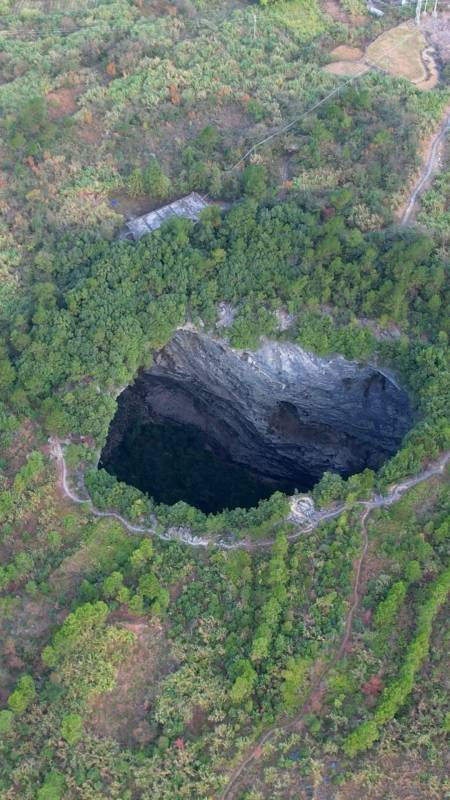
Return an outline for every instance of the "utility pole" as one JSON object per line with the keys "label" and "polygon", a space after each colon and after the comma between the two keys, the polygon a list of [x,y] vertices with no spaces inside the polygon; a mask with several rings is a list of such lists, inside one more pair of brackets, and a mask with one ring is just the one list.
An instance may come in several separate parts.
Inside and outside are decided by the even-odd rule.
{"label": "utility pole", "polygon": [[435,0],[432,15],[434,18],[437,17],[437,10],[438,0]]}

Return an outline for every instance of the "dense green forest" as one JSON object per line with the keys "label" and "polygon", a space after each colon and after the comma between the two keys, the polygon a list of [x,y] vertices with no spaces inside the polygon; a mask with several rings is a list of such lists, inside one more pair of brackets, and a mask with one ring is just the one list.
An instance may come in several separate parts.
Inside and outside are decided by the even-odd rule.
{"label": "dense green forest", "polygon": [[[257,753],[228,795],[243,800],[310,798],[319,788],[325,798],[392,797],[393,781],[402,797],[441,798],[445,793],[444,734],[450,729],[444,693],[450,516],[448,468],[408,490],[398,501],[363,516],[360,502],[425,469],[450,447],[448,170],[443,170],[422,198],[416,226],[398,226],[396,214],[420,165],[420,143],[438,124],[450,99],[445,68],[437,89],[422,93],[405,80],[374,70],[352,82],[323,71],[333,46],[363,46],[412,11],[388,8],[383,19],[369,18],[362,3],[289,0],[266,3],[145,0],[40,0],[30,3],[0,0],[0,134],[0,800],[169,800],[218,798],[252,747]],[[346,503],[341,513],[295,539],[288,497],[278,492],[253,507],[207,514],[188,504],[161,505],[95,466],[121,391],[186,322],[244,349],[256,349],[262,336],[290,340],[319,355],[335,354],[391,368],[413,399],[415,424],[396,455],[376,473],[367,470],[346,480],[327,472],[310,493],[318,509]],[[197,224],[177,218],[135,244],[118,238],[125,220],[192,191],[206,195],[211,203]],[[156,537],[133,535],[116,519],[95,517],[89,504],[72,504],[59,490],[48,437],[66,439],[65,457],[73,480],[84,483],[97,510],[119,512],[137,526],[154,526]],[[170,528],[182,528],[211,542],[205,549],[159,538]],[[231,328],[218,328],[219,303],[234,310]],[[224,535],[245,548],[220,547]],[[244,157],[254,143],[274,136]],[[281,331],[280,313],[291,323]]]}

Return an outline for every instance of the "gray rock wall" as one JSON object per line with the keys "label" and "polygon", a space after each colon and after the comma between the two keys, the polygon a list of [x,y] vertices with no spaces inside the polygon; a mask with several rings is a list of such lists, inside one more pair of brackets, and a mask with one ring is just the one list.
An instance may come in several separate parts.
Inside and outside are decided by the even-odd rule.
{"label": "gray rock wall", "polygon": [[112,426],[105,453],[120,442],[121,432],[137,418],[146,421],[194,425],[204,433],[208,446],[228,460],[250,467],[257,474],[279,480],[298,480],[298,488],[306,488],[318,480],[326,469],[346,475],[360,471],[366,467],[377,468],[397,450],[412,421],[408,396],[389,375],[370,366],[349,362],[341,357],[319,358],[290,343],[267,342],[256,352],[237,351],[205,335],[180,329],[165,348],[156,355],[154,365],[140,373],[135,382],[120,395],[118,412]]}

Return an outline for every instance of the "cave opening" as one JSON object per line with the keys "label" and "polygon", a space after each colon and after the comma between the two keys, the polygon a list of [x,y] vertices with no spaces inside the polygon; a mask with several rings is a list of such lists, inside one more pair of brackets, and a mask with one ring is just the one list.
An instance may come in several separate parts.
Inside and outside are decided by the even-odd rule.
{"label": "cave opening", "polygon": [[327,469],[346,477],[369,467],[377,469],[397,450],[412,421],[408,396],[390,375],[373,367],[347,361],[341,357],[319,358],[290,343],[268,342],[255,352],[238,351],[205,335],[182,330],[155,357],[153,366],[140,371],[135,381],[119,395],[117,411],[112,421],[99,465],[121,480],[142,490],[159,502],[170,504],[182,500],[208,513],[216,513],[226,508],[251,507],[277,490],[290,494],[311,489]]}

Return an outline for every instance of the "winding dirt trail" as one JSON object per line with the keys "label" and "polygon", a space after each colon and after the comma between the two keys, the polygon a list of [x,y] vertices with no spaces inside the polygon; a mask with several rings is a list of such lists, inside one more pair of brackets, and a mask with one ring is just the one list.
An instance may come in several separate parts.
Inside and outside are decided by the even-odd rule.
{"label": "winding dirt trail", "polygon": [[403,226],[408,224],[415,209],[415,207],[421,195],[426,188],[429,181],[436,169],[437,163],[441,153],[441,149],[450,131],[450,112],[447,108],[446,114],[442,123],[432,140],[428,150],[428,155],[423,167],[418,181],[401,216],[400,223]]}
{"label": "winding dirt trail", "polygon": [[366,521],[370,513],[370,509],[366,509],[363,513],[360,520],[362,531],[362,550],[356,566],[353,590],[350,606],[346,618],[344,630],[344,634],[337,652],[335,662],[339,661],[345,653],[351,636],[352,630],[353,619],[362,598],[361,585],[362,581],[361,579],[363,567],[367,553],[369,540]]}
{"label": "winding dirt trail", "polygon": [[[51,436],[49,442],[49,453],[56,463],[57,477],[57,485],[62,495],[74,503],[87,506],[92,514],[97,517],[117,519],[129,532],[138,534],[156,536],[164,541],[176,540],[193,547],[202,547],[215,546],[224,550],[243,549],[251,551],[272,546],[275,541],[274,537],[264,540],[250,541],[242,540],[234,542],[197,537],[185,531],[181,533],[162,533],[157,531],[156,519],[152,520],[152,525],[148,526],[134,525],[116,511],[101,511],[94,506],[91,500],[78,496],[69,485],[67,468],[62,445],[68,443]],[[450,450],[443,453],[441,457],[420,473],[397,484],[392,485],[387,495],[374,495],[372,499],[354,502],[350,505],[343,503],[331,509],[315,512],[314,516],[308,524],[304,525],[299,524],[297,530],[287,537],[289,541],[294,541],[313,530],[326,521],[334,518],[358,505],[362,506],[366,510],[363,515],[364,520],[369,511],[373,509],[388,506],[400,499],[405,492],[416,485],[436,475],[442,474],[450,458]]]}
{"label": "winding dirt trail", "polygon": [[[349,607],[345,620],[343,634],[335,654],[322,666],[311,687],[307,699],[294,717],[279,721],[264,732],[251,747],[245,758],[240,762],[230,774],[228,784],[219,796],[217,800],[234,800],[240,787],[239,780],[243,773],[253,762],[261,757],[263,745],[269,741],[276,733],[294,730],[298,733],[304,728],[306,715],[318,709],[322,702],[326,689],[326,679],[329,673],[345,655],[352,635],[353,620],[363,596],[363,569],[369,545],[369,537],[367,527],[367,520],[372,510],[383,505],[393,504],[408,489],[429,478],[433,475],[442,473],[450,457],[450,453],[446,453],[436,464],[415,477],[393,487],[387,498],[379,498],[365,503],[365,509],[360,517],[362,541],[361,551],[355,566],[355,574],[352,593]],[[389,502],[381,502],[382,499]]]}
{"label": "winding dirt trail", "polygon": [[[450,459],[450,449],[420,473],[391,486],[387,496],[377,495],[366,501],[359,501],[351,506],[344,504],[327,511],[317,512],[313,520],[306,526],[301,526],[287,538],[292,541],[312,531],[323,522],[340,515],[344,511],[359,505],[363,508],[360,518],[362,540],[361,551],[355,566],[355,574],[349,608],[345,620],[343,634],[333,657],[320,667],[311,687],[307,699],[293,718],[282,719],[265,731],[251,747],[244,759],[238,764],[230,774],[227,785],[217,800],[233,800],[235,793],[239,788],[239,780],[244,771],[263,754],[261,749],[277,732],[300,731],[304,727],[306,715],[321,705],[326,689],[326,679],[329,672],[345,654],[351,637],[354,617],[359,607],[362,596],[363,570],[369,544],[367,521],[372,510],[394,504],[410,489],[434,476],[442,475]],[[86,500],[76,495],[69,485],[67,468],[61,441],[52,437],[49,441],[50,452],[56,463],[59,489],[63,495],[75,503],[88,505],[92,514],[98,517],[109,517],[120,521],[128,531],[134,533],[155,535],[164,540],[169,540],[175,537],[156,532],[156,520],[152,527],[137,526],[132,524],[118,513],[96,509],[90,500]],[[192,537],[182,539],[178,536],[178,540],[195,547],[214,545],[224,549],[244,548],[248,550],[254,550],[274,544],[274,538],[263,541],[227,543]]]}
{"label": "winding dirt trail", "polygon": [[337,650],[333,658],[326,662],[317,675],[310,689],[307,699],[294,717],[282,720],[267,730],[252,746],[246,757],[231,773],[227,786],[219,796],[218,800],[233,800],[235,793],[239,788],[239,779],[245,770],[257,759],[261,756],[261,748],[276,733],[294,730],[298,733],[302,730],[305,724],[305,718],[313,709],[317,710],[321,703],[326,690],[326,678],[331,670],[345,654],[351,637],[353,620],[355,614],[359,606],[362,596],[361,592],[363,567],[369,544],[367,525],[367,519],[372,509],[367,507],[361,516],[362,546],[360,555],[356,563],[354,581],[350,605],[346,616],[343,634]]}

